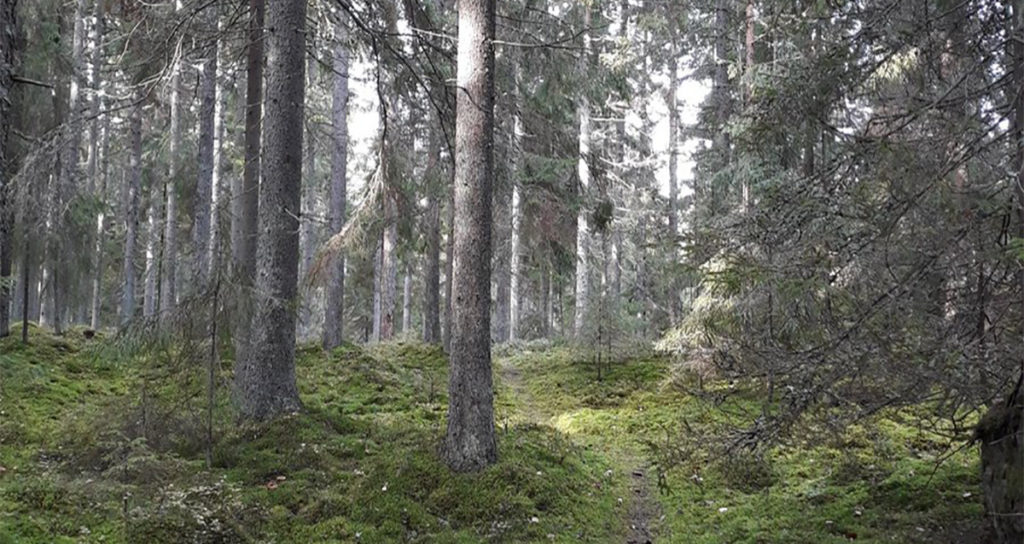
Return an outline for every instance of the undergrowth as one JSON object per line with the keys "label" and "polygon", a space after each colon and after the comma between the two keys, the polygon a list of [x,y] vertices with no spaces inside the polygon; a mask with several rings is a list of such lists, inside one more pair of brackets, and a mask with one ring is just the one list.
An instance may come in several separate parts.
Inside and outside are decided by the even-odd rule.
{"label": "undergrowth", "polygon": [[123,361],[109,355],[105,338],[86,340],[78,330],[57,338],[33,328],[31,346],[9,337],[0,346],[0,543],[101,542],[622,542],[628,525],[631,471],[648,467],[658,519],[648,520],[663,542],[971,542],[982,516],[975,450],[950,451],[941,437],[919,430],[900,411],[865,420],[828,440],[790,440],[771,450],[726,456],[711,438],[760,409],[752,384],[702,383],[709,395],[700,400],[679,383],[681,374],[671,360],[651,355],[609,363],[598,373],[591,360],[566,347],[526,345],[503,349],[495,366],[500,462],[477,475],[452,475],[436,453],[445,427],[447,376],[445,355],[437,348],[411,343],[342,347],[330,353],[305,345],[298,350],[297,373],[305,411],[264,425],[237,424],[230,402],[230,359],[220,361],[210,467],[207,463],[202,369],[174,364],[174,353],[142,353]]}

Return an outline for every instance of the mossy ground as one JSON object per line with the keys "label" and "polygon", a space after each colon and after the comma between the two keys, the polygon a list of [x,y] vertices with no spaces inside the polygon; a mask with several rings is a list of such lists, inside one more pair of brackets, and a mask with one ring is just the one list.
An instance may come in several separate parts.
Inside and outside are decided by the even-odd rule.
{"label": "mossy ground", "polygon": [[264,425],[237,425],[232,416],[228,391],[230,361],[223,361],[214,415],[212,465],[207,467],[205,403],[202,369],[175,367],[165,353],[120,360],[102,349],[107,340],[84,341],[79,330],[58,338],[33,329],[33,344],[24,347],[13,337],[0,342],[0,526],[0,543],[103,542],[623,542],[630,519],[630,472],[673,447],[689,452],[665,472],[660,493],[653,484],[647,500],[657,502],[658,519],[649,520],[664,542],[957,542],[981,520],[975,450],[963,450],[937,466],[935,460],[946,443],[892,417],[864,423],[828,445],[792,444],[759,459],[724,462],[702,454],[699,431],[727,421],[753,403],[738,394],[714,409],[673,387],[674,370],[669,360],[647,356],[610,365],[598,381],[595,370],[564,348],[514,350],[496,359],[496,411],[501,462],[478,475],[451,475],[435,454],[445,425],[447,375],[444,355],[435,348],[405,342],[364,348],[348,345],[329,354],[310,346],[298,350],[298,376],[305,412]]}

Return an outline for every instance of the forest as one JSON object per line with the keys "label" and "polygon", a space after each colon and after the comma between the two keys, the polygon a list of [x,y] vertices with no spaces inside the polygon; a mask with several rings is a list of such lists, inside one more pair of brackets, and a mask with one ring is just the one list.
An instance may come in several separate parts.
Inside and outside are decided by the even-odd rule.
{"label": "forest", "polygon": [[0,0],[0,544],[381,542],[878,543],[1024,543],[1024,0]]}

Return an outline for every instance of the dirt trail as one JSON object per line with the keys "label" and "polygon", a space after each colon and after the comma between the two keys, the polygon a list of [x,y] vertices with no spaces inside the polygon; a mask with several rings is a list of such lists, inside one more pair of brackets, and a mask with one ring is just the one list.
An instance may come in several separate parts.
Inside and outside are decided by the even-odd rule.
{"label": "dirt trail", "polygon": [[[654,544],[654,522],[659,518],[660,506],[652,496],[647,475],[648,469],[640,457],[632,452],[605,452],[611,459],[628,459],[620,464],[626,470],[624,474],[630,479],[628,486],[630,493],[628,500],[629,508],[627,518],[626,544]],[[520,369],[509,358],[500,358],[497,363],[500,378],[503,384],[512,390],[517,400],[517,406],[523,419],[528,422],[540,425],[547,424],[550,417],[546,415],[536,406]]]}
{"label": "dirt trail", "polygon": [[637,466],[630,474],[631,480],[630,488],[632,495],[632,503],[630,507],[628,520],[629,524],[626,544],[653,544],[653,532],[652,521],[657,518],[658,504],[651,498],[646,469]]}

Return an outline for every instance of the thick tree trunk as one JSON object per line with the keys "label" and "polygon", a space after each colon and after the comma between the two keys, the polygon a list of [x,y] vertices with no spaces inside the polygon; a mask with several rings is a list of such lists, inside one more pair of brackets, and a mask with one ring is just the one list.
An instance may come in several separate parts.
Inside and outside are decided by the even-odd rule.
{"label": "thick tree trunk", "polygon": [[[212,200],[214,169],[214,154],[217,94],[217,40],[213,39],[207,49],[200,78],[198,91],[200,103],[198,122],[199,126],[198,147],[198,172],[194,200],[193,236],[194,256],[192,287],[196,292],[202,292],[207,288],[210,276],[211,255],[210,248]],[[207,7],[206,25],[208,29],[216,30],[215,8]]]}
{"label": "thick tree trunk", "polygon": [[264,146],[263,178],[260,188],[259,229],[257,259],[256,302],[251,331],[251,344],[245,351],[245,358],[235,374],[240,412],[246,419],[263,420],[301,408],[295,378],[295,356],[297,279],[299,253],[298,222],[300,215],[303,136],[304,76],[306,0],[276,0],[268,9],[266,41],[268,52],[267,89],[264,107],[266,123]]}
{"label": "thick tree trunk", "polygon": [[249,0],[248,41],[247,45],[244,147],[244,164],[243,177],[235,179],[232,191],[231,236],[232,275],[240,287],[237,307],[234,312],[233,337],[236,361],[244,360],[248,349],[251,325],[250,315],[253,297],[251,291],[255,281],[260,176],[263,99],[263,65],[264,51],[263,44],[265,0]]}
{"label": "thick tree trunk", "polygon": [[[332,112],[333,130],[330,198],[328,214],[330,235],[336,235],[342,231],[346,218],[347,164],[348,133],[349,57],[347,29],[343,21],[339,21],[335,27],[335,36],[333,66],[334,70],[334,83],[332,97]],[[324,348],[329,350],[340,346],[343,340],[344,324],[344,308],[345,257],[342,253],[332,257],[328,266],[326,311],[325,316],[323,342]]]}
{"label": "thick tree trunk", "polygon": [[174,62],[171,67],[170,86],[170,127],[168,155],[169,159],[168,177],[165,184],[165,206],[164,233],[161,274],[161,285],[159,312],[167,317],[177,304],[178,232],[177,216],[179,151],[181,139],[180,82],[181,65],[179,59],[182,45],[179,40]]}
{"label": "thick tree trunk", "polygon": [[142,128],[142,105],[140,96],[139,101],[132,110],[129,122],[130,142],[130,150],[129,169],[123,202],[123,215],[125,226],[125,236],[122,271],[123,285],[120,313],[120,324],[125,325],[135,316],[135,303],[136,275],[134,258],[135,256],[138,226],[138,217],[139,193],[141,188],[142,166],[141,162],[142,152],[141,132]]}
{"label": "thick tree trunk", "polygon": [[477,471],[497,461],[497,451],[494,425],[490,335],[491,189],[494,172],[493,140],[494,124],[494,58],[495,0],[461,0],[459,4],[459,26],[457,88],[457,113],[455,169],[454,291],[459,294],[453,302],[453,323],[451,339],[448,422],[443,456],[450,469],[457,471]]}

